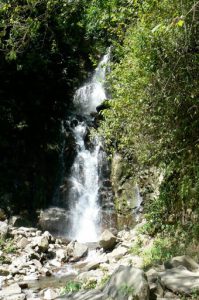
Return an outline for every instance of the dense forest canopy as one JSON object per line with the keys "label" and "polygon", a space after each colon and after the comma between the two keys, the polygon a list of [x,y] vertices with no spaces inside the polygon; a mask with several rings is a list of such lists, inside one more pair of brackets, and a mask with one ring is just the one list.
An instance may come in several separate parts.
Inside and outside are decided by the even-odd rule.
{"label": "dense forest canopy", "polygon": [[[131,176],[139,177],[140,172],[145,168],[154,166],[162,170],[164,177],[161,187],[159,198],[148,204],[146,211],[149,223],[156,224],[150,230],[157,230],[157,223],[168,226],[168,216],[174,214],[174,222],[178,222],[189,229],[194,225],[187,220],[187,210],[193,210],[198,217],[199,181],[199,94],[198,82],[199,62],[198,28],[199,24],[199,2],[192,0],[157,1],[137,0],[71,0],[1,0],[0,7],[0,101],[1,105],[0,124],[0,192],[1,206],[10,210],[30,209],[47,205],[52,197],[58,171],[61,135],[60,130],[61,122],[72,107],[72,96],[74,91],[87,76],[89,72],[108,46],[112,45],[112,63],[107,85],[110,97],[108,104],[109,108],[101,112],[103,118],[99,130],[105,137],[107,148],[110,153],[119,152],[128,163]],[[199,235],[198,228],[194,226],[195,234]]]}

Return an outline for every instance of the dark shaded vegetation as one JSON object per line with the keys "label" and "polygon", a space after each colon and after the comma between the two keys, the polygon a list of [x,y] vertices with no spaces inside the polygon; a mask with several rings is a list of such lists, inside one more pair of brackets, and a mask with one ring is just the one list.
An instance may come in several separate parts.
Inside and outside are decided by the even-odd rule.
{"label": "dark shaded vegetation", "polygon": [[85,36],[85,28],[78,24],[82,17],[83,7],[78,2],[70,4],[66,1],[27,1],[1,1],[0,8],[0,102],[1,106],[0,117],[0,196],[1,206],[8,211],[18,212],[24,209],[31,211],[37,208],[46,206],[51,200],[58,171],[61,137],[60,132],[61,122],[65,117],[67,112],[71,107],[71,100],[74,89],[84,77],[86,72],[92,67],[88,57],[91,50],[88,40]]}
{"label": "dark shaded vegetation", "polygon": [[[129,1],[126,1],[126,8],[122,9],[123,3],[118,0],[107,1],[51,0],[5,0],[0,2],[0,102],[1,106],[0,115],[0,206],[4,208],[8,214],[17,213],[24,210],[33,211],[40,207],[44,207],[50,203],[58,180],[59,173],[59,160],[62,146],[61,123],[72,109],[72,96],[75,90],[88,75],[91,70],[108,45],[115,41],[121,40],[127,26],[125,21],[129,20],[132,12]],[[71,146],[66,144],[67,149]]]}

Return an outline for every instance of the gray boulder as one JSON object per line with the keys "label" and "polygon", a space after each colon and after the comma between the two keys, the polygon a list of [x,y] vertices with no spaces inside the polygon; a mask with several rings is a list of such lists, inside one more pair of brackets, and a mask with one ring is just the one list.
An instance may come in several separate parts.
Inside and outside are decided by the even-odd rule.
{"label": "gray boulder", "polygon": [[77,261],[81,258],[86,256],[88,253],[88,246],[84,244],[80,243],[76,241],[72,241],[67,247],[66,250],[67,248],[67,253],[69,257],[71,257],[70,261]]}
{"label": "gray boulder", "polygon": [[62,262],[66,262],[68,258],[67,251],[66,249],[58,249],[56,252],[56,257],[58,261]]}
{"label": "gray boulder", "polygon": [[117,242],[117,239],[107,228],[101,235],[100,237],[99,244],[104,250],[112,250],[115,246]]}
{"label": "gray boulder", "polygon": [[17,244],[18,248],[23,249],[30,243],[26,237],[22,237]]}
{"label": "gray boulder", "polygon": [[16,296],[15,300],[16,298],[17,300],[17,294],[21,294],[21,290],[20,286],[16,283],[13,284],[3,288],[1,292],[0,290],[0,297],[3,297],[1,298],[6,299],[6,297],[13,295],[15,295]]}
{"label": "gray boulder", "polygon": [[171,269],[166,270],[163,272],[159,272],[159,275],[161,279],[161,281],[167,289],[175,293],[181,293],[190,294],[194,291],[198,292],[199,290],[199,273],[193,272],[188,271],[185,267],[181,266],[179,266],[179,267]]}
{"label": "gray boulder", "polygon": [[147,279],[145,274],[142,270],[129,266],[119,266],[119,268],[115,271],[106,285],[103,291],[105,295],[116,300],[149,300],[149,287]]}
{"label": "gray boulder", "polygon": [[32,243],[33,247],[34,247],[38,246],[39,250],[39,251],[44,252],[46,252],[48,249],[49,244],[48,239],[47,237],[43,236],[37,236],[39,237],[35,237]]}
{"label": "gray boulder", "polygon": [[172,258],[170,262],[165,263],[165,268],[175,268],[179,266],[183,266],[188,270],[193,272],[194,271],[199,271],[199,266],[191,257],[184,255],[182,256],[180,256]]}

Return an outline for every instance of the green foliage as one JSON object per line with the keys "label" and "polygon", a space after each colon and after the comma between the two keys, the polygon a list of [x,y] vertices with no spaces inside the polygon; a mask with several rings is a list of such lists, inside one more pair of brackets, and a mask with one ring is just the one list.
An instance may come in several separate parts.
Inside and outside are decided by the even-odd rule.
{"label": "green foliage", "polygon": [[145,267],[147,267],[154,264],[160,264],[168,260],[173,256],[180,252],[179,249],[179,244],[178,247],[175,247],[175,243],[173,246],[173,241],[167,238],[162,239],[160,238],[158,239],[157,237],[154,242],[152,248],[151,248],[143,253]]}
{"label": "green foliage", "polygon": [[65,284],[67,285],[61,290],[61,294],[63,294],[71,292],[76,292],[80,290],[82,286],[82,283],[75,281],[69,281]]}
{"label": "green foliage", "polygon": [[82,285],[82,289],[87,290],[95,289],[97,285],[97,280],[93,278],[94,279],[89,279],[88,281],[83,284]]}
{"label": "green foliage", "polygon": [[124,283],[124,284],[121,285],[118,290],[121,295],[121,296],[125,297],[133,294],[134,292],[134,288],[130,286],[128,286],[128,285]]}
{"label": "green foliage", "polygon": [[[151,2],[145,1],[138,5],[138,12],[137,23],[133,21],[126,32],[119,62],[113,64],[108,83],[111,91],[110,108],[102,112],[103,120],[99,131],[105,136],[108,149],[113,152],[117,149],[130,166],[132,175],[139,176],[139,171],[154,166],[164,170],[164,179],[161,186],[159,198],[147,204],[146,210],[148,222],[153,226],[153,232],[161,231],[170,222],[169,218],[172,214],[175,222],[179,222],[183,225],[193,222],[186,216],[189,210],[196,211],[199,197],[199,149],[198,138],[199,116],[199,98],[198,77],[199,67],[198,44],[198,4],[191,0],[183,2],[176,1],[172,2],[166,0],[159,2],[155,0]],[[118,49],[112,51],[118,54]]]}
{"label": "green foliage", "polygon": [[[16,252],[16,248],[12,239],[0,239],[0,250],[4,252],[2,253],[9,254],[14,253]],[[3,259],[4,261],[4,258]]]}
{"label": "green foliage", "polygon": [[91,0],[86,10],[86,16],[85,20],[87,31],[87,36],[92,36],[96,39],[97,38],[104,38],[111,43],[123,41],[125,31],[128,27],[129,23],[135,19],[137,15],[137,1],[129,0],[112,0],[106,1]]}
{"label": "green foliage", "polygon": [[109,274],[105,273],[103,277],[101,279],[99,286],[103,288],[105,285],[109,280],[111,276]]}

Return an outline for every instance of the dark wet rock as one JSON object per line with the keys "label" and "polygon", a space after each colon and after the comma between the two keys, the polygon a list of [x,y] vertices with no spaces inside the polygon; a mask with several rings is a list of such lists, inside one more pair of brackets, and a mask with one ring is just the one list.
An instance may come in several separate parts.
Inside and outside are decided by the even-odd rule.
{"label": "dark wet rock", "polygon": [[67,211],[64,209],[62,209],[57,207],[53,207],[51,208],[50,208],[40,212],[38,224],[42,230],[46,230],[55,235],[61,235],[65,233],[65,229],[68,227],[69,221],[69,217]]}
{"label": "dark wet rock", "polygon": [[16,227],[20,227],[24,226],[29,227],[33,225],[29,217],[25,214],[24,215],[20,215],[12,216],[9,220],[9,225]]}

